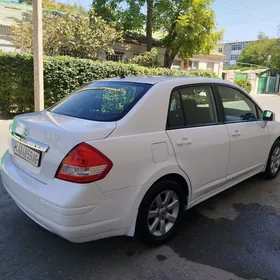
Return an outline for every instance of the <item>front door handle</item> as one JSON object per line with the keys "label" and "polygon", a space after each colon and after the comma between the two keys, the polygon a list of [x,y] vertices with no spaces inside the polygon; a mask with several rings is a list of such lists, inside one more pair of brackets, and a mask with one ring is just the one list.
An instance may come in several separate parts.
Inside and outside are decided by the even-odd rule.
{"label": "front door handle", "polygon": [[179,146],[188,145],[192,143],[192,141],[188,138],[184,138],[186,137],[182,138],[182,139],[177,141],[177,145]]}
{"label": "front door handle", "polygon": [[235,130],[232,134],[233,137],[236,137],[241,136],[241,132],[239,130]]}

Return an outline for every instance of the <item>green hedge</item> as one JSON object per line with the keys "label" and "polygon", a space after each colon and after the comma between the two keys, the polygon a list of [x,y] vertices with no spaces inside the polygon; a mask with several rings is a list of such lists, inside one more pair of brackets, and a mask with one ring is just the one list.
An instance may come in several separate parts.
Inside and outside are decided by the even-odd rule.
{"label": "green hedge", "polygon": [[250,93],[252,89],[252,85],[250,81],[244,80],[235,80],[234,83],[243,89],[248,93]]}
{"label": "green hedge", "polygon": [[[183,71],[160,68],[150,68],[139,66],[134,64],[130,64],[111,62],[98,62],[90,60],[67,57],[44,57],[44,78],[45,100],[45,106],[48,107],[84,84],[94,80],[101,79],[123,75],[127,76],[144,75],[164,75],[187,76],[197,76],[215,78],[215,72],[198,70],[190,71]],[[34,110],[33,72],[33,58],[31,55],[19,54],[6,54],[0,56],[0,111],[19,113],[29,112]]]}

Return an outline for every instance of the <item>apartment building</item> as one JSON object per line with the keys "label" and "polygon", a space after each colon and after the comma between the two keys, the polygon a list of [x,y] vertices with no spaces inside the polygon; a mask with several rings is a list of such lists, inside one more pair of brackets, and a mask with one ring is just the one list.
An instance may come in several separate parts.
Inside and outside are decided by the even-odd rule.
{"label": "apartment building", "polygon": [[246,46],[255,41],[240,41],[238,42],[222,43],[218,43],[215,48],[216,51],[220,53],[224,54],[224,65],[228,65],[232,66],[236,65],[236,63],[242,51]]}

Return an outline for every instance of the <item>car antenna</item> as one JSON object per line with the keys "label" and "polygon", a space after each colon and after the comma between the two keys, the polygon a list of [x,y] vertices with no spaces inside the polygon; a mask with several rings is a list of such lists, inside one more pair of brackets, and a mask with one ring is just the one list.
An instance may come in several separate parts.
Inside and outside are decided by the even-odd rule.
{"label": "car antenna", "polygon": [[123,79],[127,77],[122,73],[121,75],[120,73],[120,78]]}

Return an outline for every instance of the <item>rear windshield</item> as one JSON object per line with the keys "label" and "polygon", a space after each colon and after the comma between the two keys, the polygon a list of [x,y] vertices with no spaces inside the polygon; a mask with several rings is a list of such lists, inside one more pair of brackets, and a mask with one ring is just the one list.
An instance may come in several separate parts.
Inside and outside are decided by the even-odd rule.
{"label": "rear windshield", "polygon": [[87,87],[87,86],[70,95],[49,109],[50,112],[88,120],[99,121],[116,121],[122,118],[140,99],[152,86],[151,84],[120,82],[111,82],[108,81],[104,82],[96,82]]}

